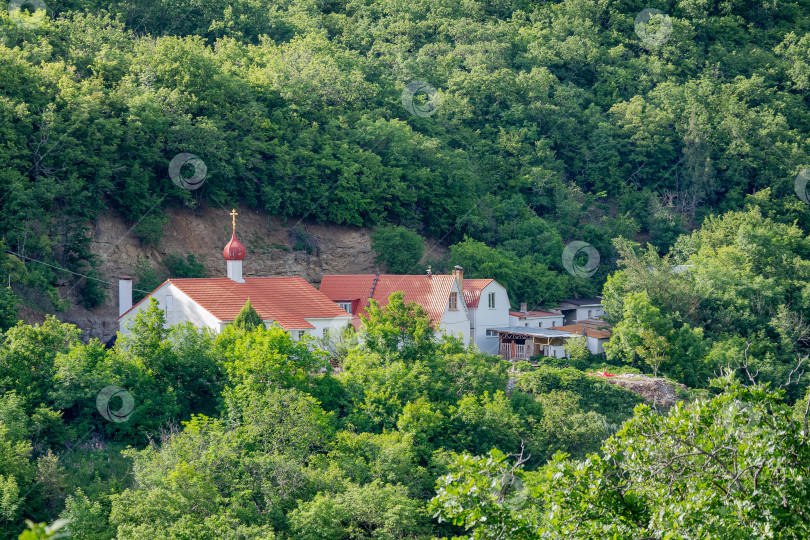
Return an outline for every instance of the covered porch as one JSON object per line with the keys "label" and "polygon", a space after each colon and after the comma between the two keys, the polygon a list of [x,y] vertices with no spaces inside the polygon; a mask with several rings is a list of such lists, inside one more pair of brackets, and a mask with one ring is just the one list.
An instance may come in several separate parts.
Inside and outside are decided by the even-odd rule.
{"label": "covered porch", "polygon": [[575,334],[568,332],[532,327],[500,327],[488,329],[489,332],[498,333],[498,351],[501,358],[512,361],[527,360],[536,355],[552,357],[560,357],[565,356],[564,347],[566,340]]}

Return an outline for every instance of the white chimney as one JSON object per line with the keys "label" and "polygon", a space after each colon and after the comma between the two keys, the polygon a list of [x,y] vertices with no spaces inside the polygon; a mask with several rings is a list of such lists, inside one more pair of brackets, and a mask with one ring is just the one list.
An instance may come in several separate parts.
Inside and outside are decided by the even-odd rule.
{"label": "white chimney", "polygon": [[124,275],[119,277],[119,316],[123,315],[126,312],[130,310],[133,304],[132,297],[133,288],[132,277]]}
{"label": "white chimney", "polygon": [[463,269],[460,265],[456,265],[453,270],[453,271],[452,275],[456,277],[460,291],[463,291]]}
{"label": "white chimney", "polygon": [[520,312],[523,313],[527,313],[527,303],[525,302],[521,302],[520,307]]}

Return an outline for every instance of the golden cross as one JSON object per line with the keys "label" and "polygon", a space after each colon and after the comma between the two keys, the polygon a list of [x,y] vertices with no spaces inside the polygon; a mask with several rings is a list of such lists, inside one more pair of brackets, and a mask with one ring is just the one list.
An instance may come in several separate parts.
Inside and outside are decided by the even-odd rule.
{"label": "golden cross", "polygon": [[232,212],[229,214],[232,216],[233,224],[233,231],[235,235],[236,217],[239,214],[234,210],[236,209],[232,209]]}

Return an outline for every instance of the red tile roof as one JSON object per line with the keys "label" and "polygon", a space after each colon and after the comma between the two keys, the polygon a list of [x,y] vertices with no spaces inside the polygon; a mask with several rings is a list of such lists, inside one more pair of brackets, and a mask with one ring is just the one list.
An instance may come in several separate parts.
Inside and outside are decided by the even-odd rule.
{"label": "red tile roof", "polygon": [[441,320],[448,302],[449,295],[455,278],[451,275],[398,275],[380,274],[378,278],[373,274],[365,275],[324,275],[319,290],[334,301],[348,301],[360,298],[360,309],[355,315],[364,314],[369,298],[372,298],[382,306],[386,305],[390,294],[399,291],[403,292],[405,301],[419,304],[425,309],[432,320],[437,322]]}
{"label": "red tile roof", "polygon": [[509,311],[510,315],[522,318],[531,317],[546,317],[550,316],[561,317],[562,315],[557,313],[553,313],[544,311],[529,311],[525,312],[517,311]]}
{"label": "red tile roof", "polygon": [[477,308],[479,303],[481,293],[483,289],[496,280],[490,279],[465,279],[463,281],[463,294],[466,305],[470,308]]}
{"label": "red tile roof", "polygon": [[[303,279],[297,277],[275,277],[245,278],[245,283],[237,283],[228,278],[174,279],[167,280],[220,321],[228,322],[233,320],[249,298],[253,307],[264,320],[273,320],[286,329],[308,329],[313,327],[305,318],[321,318],[348,317],[349,314]],[[146,300],[147,296],[132,308]]]}
{"label": "red tile roof", "polygon": [[360,302],[363,306],[370,295],[375,276],[374,274],[368,274],[366,275],[324,275],[320,285],[320,292],[324,294],[334,301],[343,301],[347,302],[358,299],[363,300]]}
{"label": "red tile roof", "polygon": [[552,327],[551,330],[567,331],[565,332],[575,333],[589,337],[600,339],[605,339],[609,338],[611,334],[609,331],[597,330],[589,328],[585,328],[580,325],[566,325],[564,326]]}

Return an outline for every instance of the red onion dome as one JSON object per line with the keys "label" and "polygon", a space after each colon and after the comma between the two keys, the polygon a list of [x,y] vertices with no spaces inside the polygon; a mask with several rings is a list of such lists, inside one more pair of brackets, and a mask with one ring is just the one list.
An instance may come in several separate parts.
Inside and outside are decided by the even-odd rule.
{"label": "red onion dome", "polygon": [[246,249],[237,238],[234,232],[231,239],[226,245],[223,250],[223,255],[226,260],[243,260],[246,255]]}

